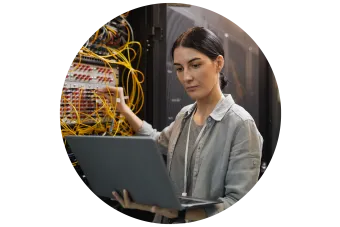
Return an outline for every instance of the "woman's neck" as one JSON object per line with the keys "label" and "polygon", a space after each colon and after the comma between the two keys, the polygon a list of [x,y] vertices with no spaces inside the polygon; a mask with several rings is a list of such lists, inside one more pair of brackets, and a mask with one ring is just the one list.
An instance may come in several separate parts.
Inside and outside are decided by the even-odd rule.
{"label": "woman's neck", "polygon": [[196,123],[200,125],[204,124],[204,123],[206,119],[211,113],[214,109],[217,103],[220,101],[221,97],[223,94],[220,89],[219,87],[217,88],[213,88],[211,92],[205,97],[203,99],[197,100],[196,101],[197,105],[197,109],[194,118]]}

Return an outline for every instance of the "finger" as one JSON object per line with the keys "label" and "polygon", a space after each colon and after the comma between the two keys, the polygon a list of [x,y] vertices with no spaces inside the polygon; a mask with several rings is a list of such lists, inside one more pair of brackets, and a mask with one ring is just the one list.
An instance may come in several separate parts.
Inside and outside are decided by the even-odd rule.
{"label": "finger", "polygon": [[126,208],[142,210],[146,211],[150,211],[151,210],[151,206],[149,205],[139,204],[135,203],[130,200],[129,193],[124,188],[123,192],[124,200],[126,207]]}
{"label": "finger", "polygon": [[125,208],[125,206],[124,202],[120,196],[119,196],[117,192],[113,191],[112,193],[116,200],[120,203],[123,208]]}
{"label": "finger", "polygon": [[107,93],[107,90],[104,88],[98,88],[94,91],[98,94],[105,93]]}
{"label": "finger", "polygon": [[104,101],[108,103],[108,104],[115,105],[120,102],[120,99],[119,98],[115,98],[117,97],[113,94],[109,95],[108,93],[102,93],[98,94],[99,98],[100,96],[101,102],[105,102]]}
{"label": "finger", "polygon": [[97,92],[106,93],[110,92],[110,93],[119,91],[119,88],[117,87],[107,86],[109,87],[105,87],[99,88],[98,87]]}
{"label": "finger", "polygon": [[156,213],[156,208],[157,210],[156,206],[152,206],[150,212],[152,213]]}
{"label": "finger", "polygon": [[109,96],[114,96],[115,97],[116,96],[116,92],[113,92],[109,91],[111,92],[103,91],[97,91],[96,94],[100,96],[111,97]]}
{"label": "finger", "polygon": [[123,191],[123,195],[125,203],[127,207],[130,207],[131,202],[128,194],[127,190],[124,189]]}
{"label": "finger", "polygon": [[111,103],[115,103],[116,98],[114,94],[110,94],[110,95],[106,93],[105,92],[104,97]]}

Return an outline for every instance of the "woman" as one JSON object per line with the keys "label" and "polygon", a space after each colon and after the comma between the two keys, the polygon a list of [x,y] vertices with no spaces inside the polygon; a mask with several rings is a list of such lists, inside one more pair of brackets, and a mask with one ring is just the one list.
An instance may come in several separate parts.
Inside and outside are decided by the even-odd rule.
{"label": "woman", "polygon": [[[224,63],[224,52],[223,47],[216,35],[207,29],[199,27],[194,27],[183,33],[174,43],[171,52],[178,78],[189,96],[196,102],[183,108],[176,117],[175,121],[161,132],[157,132],[150,124],[138,118],[124,102],[124,96],[122,88],[110,88],[110,92],[118,92],[121,101],[117,105],[118,110],[123,114],[137,135],[150,136],[167,148],[167,165],[172,179],[178,192],[184,195],[213,200],[220,199],[221,203],[202,208],[191,209],[181,212],[174,210],[134,203],[129,200],[126,190],[122,199],[116,192],[112,193],[124,208],[145,210],[155,213],[155,222],[168,223],[199,220],[213,215],[231,206],[245,195],[256,183],[259,175],[262,145],[263,141],[252,117],[241,107],[234,103],[231,95],[224,95],[221,91],[228,81],[221,73]],[[105,93],[107,89],[101,89],[98,93]]]}

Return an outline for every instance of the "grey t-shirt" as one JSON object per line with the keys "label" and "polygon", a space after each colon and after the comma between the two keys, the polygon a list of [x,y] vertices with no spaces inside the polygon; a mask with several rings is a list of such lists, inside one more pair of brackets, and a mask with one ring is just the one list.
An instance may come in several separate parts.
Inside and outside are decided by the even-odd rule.
{"label": "grey t-shirt", "polygon": [[[185,154],[187,138],[189,125],[190,121],[187,121],[182,130],[174,150],[174,154],[172,163],[171,167],[170,176],[175,185],[176,191],[180,196],[184,190],[184,178],[185,158]],[[187,178],[187,195],[190,196],[192,195],[192,179],[193,169],[195,165],[195,158],[194,146],[195,142],[203,126],[197,125],[193,119],[190,128],[189,143],[188,147]]]}

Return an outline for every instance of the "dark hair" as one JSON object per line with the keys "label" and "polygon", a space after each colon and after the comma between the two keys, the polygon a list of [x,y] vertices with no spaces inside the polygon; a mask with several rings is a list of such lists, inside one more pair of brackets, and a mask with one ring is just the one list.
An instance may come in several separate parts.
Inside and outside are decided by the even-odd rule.
{"label": "dark hair", "polygon": [[[208,29],[201,27],[194,27],[189,29],[178,37],[174,43],[172,47],[171,52],[172,59],[174,59],[174,51],[177,47],[181,46],[183,47],[192,48],[206,55],[212,60],[214,60],[220,55],[224,56],[224,51],[222,43],[219,39],[213,32]],[[222,90],[227,84],[229,82],[222,72],[220,72],[220,86]]]}

